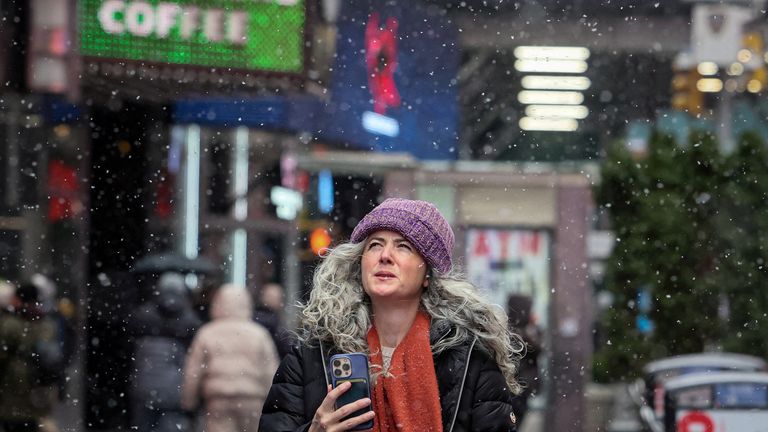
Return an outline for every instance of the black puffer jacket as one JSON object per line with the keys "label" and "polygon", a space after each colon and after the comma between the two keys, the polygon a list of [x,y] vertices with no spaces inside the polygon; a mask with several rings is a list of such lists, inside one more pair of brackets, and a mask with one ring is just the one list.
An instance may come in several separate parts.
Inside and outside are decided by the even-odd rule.
{"label": "black puffer jacket", "polygon": [[167,287],[160,289],[159,294],[151,301],[144,303],[135,309],[131,318],[128,322],[128,328],[134,339],[133,368],[130,397],[137,402],[149,403],[161,410],[181,410],[180,389],[182,382],[182,371],[187,350],[195,331],[201,324],[184,292]]}
{"label": "black puffer jacket", "polygon": [[[434,357],[435,369],[439,388],[443,427],[444,432],[493,431],[513,432],[517,429],[511,419],[513,395],[507,387],[504,378],[494,360],[472,339],[442,352]],[[306,431],[317,409],[326,395],[326,385],[330,381],[326,367],[327,361],[336,351],[321,343],[319,347],[294,346],[282,362],[275,376],[264,406],[259,430],[265,432]],[[432,345],[440,339],[448,336],[453,329],[446,323],[432,323],[431,336]]]}

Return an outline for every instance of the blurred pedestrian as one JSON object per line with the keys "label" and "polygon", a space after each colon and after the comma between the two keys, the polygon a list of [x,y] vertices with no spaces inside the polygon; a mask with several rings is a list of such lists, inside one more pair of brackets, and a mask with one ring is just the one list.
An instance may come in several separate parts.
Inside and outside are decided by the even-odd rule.
{"label": "blurred pedestrian", "polygon": [[232,285],[224,285],[214,293],[211,305],[211,321],[203,326],[195,337],[185,363],[182,396],[183,407],[190,411],[203,407],[207,432],[256,432],[263,404],[278,362],[276,348],[268,331],[262,326],[252,321],[252,300],[245,288]]}
{"label": "blurred pedestrian", "polygon": [[[315,271],[309,301],[302,307],[300,341],[283,360],[276,374],[262,416],[261,431],[310,430],[345,430],[374,419],[374,431],[470,431],[514,431],[517,427],[511,404],[519,387],[515,378],[517,357],[522,349],[522,343],[508,331],[505,315],[481,296],[473,285],[452,269],[453,230],[435,206],[427,202],[403,199],[388,199],[366,215],[354,229],[350,242],[338,245],[327,253]],[[369,355],[372,380],[372,401],[366,398],[335,410],[336,399],[349,388],[345,384],[332,390],[328,383],[328,360],[332,354],[362,352]],[[373,410],[342,422],[345,414],[369,407]]]}
{"label": "blurred pedestrian", "polygon": [[7,280],[0,278],[0,317],[4,313],[13,313],[13,305],[15,294],[15,286]]}
{"label": "blurred pedestrian", "polygon": [[65,297],[59,298],[58,287],[53,280],[41,273],[35,273],[30,278],[30,283],[36,287],[38,292],[40,309],[43,315],[51,321],[55,328],[55,338],[61,354],[61,369],[51,379],[56,381],[60,401],[65,398],[67,381],[65,369],[70,365],[76,349],[76,332],[74,312],[74,305]]}
{"label": "blurred pedestrian", "polygon": [[29,432],[42,430],[42,424],[49,424],[45,419],[49,418],[57,400],[57,392],[56,381],[51,378],[61,371],[61,355],[56,337],[55,324],[44,315],[39,299],[38,288],[28,282],[16,288],[11,304],[0,316],[0,428],[5,432]]}
{"label": "blurred pedestrian", "polygon": [[171,272],[162,273],[158,281],[153,296],[134,310],[129,321],[129,331],[134,339],[133,372],[130,391],[131,409],[131,422],[138,432],[181,432],[190,429],[190,420],[181,405],[182,370],[187,351],[196,330],[202,323],[192,309],[183,275]]}
{"label": "blurred pedestrian", "polygon": [[280,358],[287,354],[289,347],[289,335],[287,330],[283,324],[284,298],[284,291],[282,285],[275,283],[268,283],[263,286],[256,297],[260,300],[256,302],[253,317],[254,321],[264,326],[269,332],[272,337],[277,349]]}
{"label": "blurred pedestrian", "polygon": [[508,297],[507,307],[510,329],[521,336],[526,346],[526,351],[520,362],[519,377],[520,382],[523,387],[523,391],[515,400],[514,404],[516,416],[521,424],[527,412],[530,398],[536,395],[539,389],[539,372],[538,357],[541,351],[541,331],[534,321],[532,311],[532,300],[529,296],[518,294],[513,294]]}

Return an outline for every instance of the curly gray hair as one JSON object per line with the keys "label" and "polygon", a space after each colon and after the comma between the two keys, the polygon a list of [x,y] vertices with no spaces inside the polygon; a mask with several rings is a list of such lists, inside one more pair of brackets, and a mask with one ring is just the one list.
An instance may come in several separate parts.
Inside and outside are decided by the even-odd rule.
{"label": "curly gray hair", "polygon": [[[361,271],[361,259],[365,245],[365,241],[357,243],[343,243],[328,251],[314,273],[312,290],[307,303],[300,306],[301,333],[297,336],[300,342],[312,345],[318,340],[330,342],[343,352],[369,352],[367,344],[367,334],[371,324],[371,300],[362,288]],[[453,324],[455,331],[432,347],[435,355],[476,335],[482,347],[492,354],[511,390],[518,394],[522,388],[515,378],[520,358],[524,355],[525,346],[521,338],[507,329],[507,317],[504,311],[488,302],[462,274],[453,271],[446,274],[432,272],[428,288],[423,291],[420,304],[433,320],[445,320]]]}

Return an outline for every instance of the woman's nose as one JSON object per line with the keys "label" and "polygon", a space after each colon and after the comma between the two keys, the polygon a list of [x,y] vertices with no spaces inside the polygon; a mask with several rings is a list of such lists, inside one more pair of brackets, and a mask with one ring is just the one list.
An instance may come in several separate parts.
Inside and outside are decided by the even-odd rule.
{"label": "woman's nose", "polygon": [[390,245],[384,245],[384,246],[381,251],[380,257],[379,258],[380,262],[391,262],[391,258],[392,246]]}

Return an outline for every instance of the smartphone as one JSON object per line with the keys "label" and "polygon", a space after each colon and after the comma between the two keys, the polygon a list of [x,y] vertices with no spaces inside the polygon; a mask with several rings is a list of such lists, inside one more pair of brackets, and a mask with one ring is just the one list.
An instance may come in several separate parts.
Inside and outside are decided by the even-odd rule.
{"label": "smartphone", "polygon": [[[330,368],[333,389],[345,382],[351,382],[351,387],[337,399],[336,405],[336,409],[348,404],[364,398],[370,398],[370,380],[367,354],[362,353],[334,354],[330,359]],[[365,430],[373,427],[373,419],[361,424],[350,430]],[[344,419],[346,419],[358,416],[372,410],[372,405],[352,413]]]}

